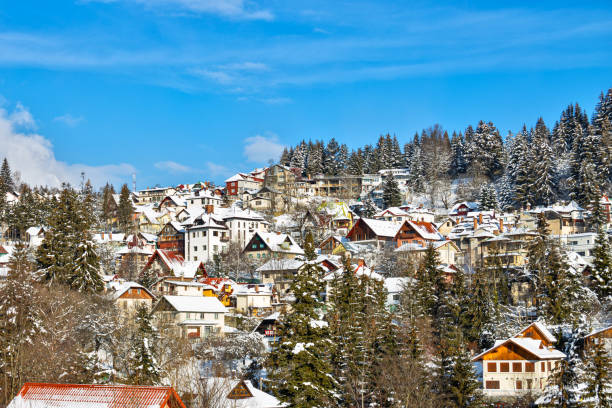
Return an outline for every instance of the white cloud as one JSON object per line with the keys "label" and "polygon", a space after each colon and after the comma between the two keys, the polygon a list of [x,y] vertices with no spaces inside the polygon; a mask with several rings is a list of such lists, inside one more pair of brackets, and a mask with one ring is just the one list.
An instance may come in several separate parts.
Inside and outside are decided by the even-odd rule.
{"label": "white cloud", "polygon": [[274,19],[273,13],[268,10],[258,10],[247,6],[245,0],[83,0],[82,3],[95,2],[108,3],[121,2],[140,4],[147,8],[160,10],[175,13],[178,11],[188,12],[198,14],[211,14],[231,19],[242,20],[259,20],[270,21]]}
{"label": "white cloud", "polygon": [[182,173],[191,172],[194,170],[188,166],[182,165],[176,162],[172,161],[162,161],[154,164],[155,167],[161,170],[165,170],[174,173]]}
{"label": "white cloud", "polygon": [[32,129],[35,124],[34,119],[29,111],[21,104],[17,104],[15,110],[10,113],[4,109],[0,109],[0,157],[6,157],[13,170],[20,173],[21,180],[32,185],[60,186],[62,182],[68,182],[74,185],[79,184],[81,172],[85,172],[86,177],[90,179],[95,186],[101,186],[107,182],[116,183],[124,181],[135,171],[134,167],[128,164],[113,164],[98,166],[91,166],[83,164],[71,164],[55,159],[52,143],[44,137],[35,133],[21,131],[17,129]]}
{"label": "white cloud", "polygon": [[22,127],[26,129],[36,129],[36,125],[35,121],[33,117],[27,108],[23,106],[20,102],[18,102],[14,111],[10,114],[9,119],[12,124],[16,127]]}
{"label": "white cloud", "polygon": [[244,148],[243,153],[248,161],[258,163],[265,163],[270,160],[277,162],[285,146],[283,144],[279,143],[277,135],[271,133],[267,133],[268,136],[258,135],[244,139]]}
{"label": "white cloud", "polygon": [[268,71],[269,69],[268,65],[258,62],[252,62],[246,61],[248,62],[235,63],[227,64],[218,66],[221,69],[231,70],[244,71]]}
{"label": "white cloud", "polygon": [[217,176],[226,176],[230,174],[231,172],[227,167],[209,161],[209,162],[206,163],[206,168],[209,175],[214,177]]}
{"label": "white cloud", "polygon": [[75,127],[84,120],[84,116],[72,116],[72,115],[68,113],[63,115],[55,117],[53,120],[57,122],[60,122],[70,127]]}
{"label": "white cloud", "polygon": [[235,79],[234,77],[226,72],[219,70],[215,71],[204,69],[194,69],[193,73],[200,76],[214,81],[220,84],[228,84],[232,83]]}

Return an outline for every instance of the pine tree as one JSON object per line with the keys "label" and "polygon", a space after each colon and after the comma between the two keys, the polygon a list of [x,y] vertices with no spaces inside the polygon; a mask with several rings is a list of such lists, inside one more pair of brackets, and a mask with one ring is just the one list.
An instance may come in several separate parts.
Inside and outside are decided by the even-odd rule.
{"label": "pine tree", "polygon": [[131,199],[131,194],[127,184],[124,184],[121,189],[120,193],[118,209],[118,222],[121,229],[124,233],[128,234],[133,227],[132,217],[134,210]]}
{"label": "pine tree", "polygon": [[8,162],[7,158],[4,158],[2,165],[0,169],[0,185],[3,185],[7,192],[12,192],[16,191],[16,188],[12,173]]}
{"label": "pine tree", "polygon": [[425,186],[425,174],[421,146],[418,135],[415,135],[412,145],[411,154],[408,165],[409,165],[409,176],[407,182],[414,192],[421,193],[419,192],[424,192]]}
{"label": "pine tree", "polygon": [[586,355],[586,363],[584,379],[586,386],[585,396],[589,407],[598,407],[607,408],[612,407],[612,360],[607,352],[603,340],[592,344]]}
{"label": "pine tree", "polygon": [[157,343],[159,336],[156,330],[151,323],[151,317],[147,307],[143,306],[138,308],[136,318],[138,329],[133,339],[132,350],[130,361],[130,372],[129,379],[130,383],[138,385],[155,385],[159,384],[161,377],[161,371],[155,358]]}
{"label": "pine tree", "polygon": [[582,340],[586,332],[583,327],[577,326],[572,329],[569,339],[566,342],[564,351],[567,357],[559,362],[551,376],[550,381],[543,394],[544,406],[551,407],[571,408],[581,406],[580,401],[584,398],[582,384],[585,373],[585,366],[580,356]]}
{"label": "pine tree", "polygon": [[298,168],[303,170],[306,168],[307,152],[307,146],[305,142],[306,141],[302,141],[294,150],[290,163],[290,167]]}
{"label": "pine tree", "polygon": [[346,174],[347,167],[349,158],[348,157],[348,148],[345,143],[340,146],[340,148],[338,154],[337,164],[338,174],[341,175]]}
{"label": "pine tree", "polygon": [[485,406],[480,388],[480,383],[478,380],[468,353],[462,345],[456,347],[452,347],[443,353],[447,355],[443,357],[442,376],[442,389],[444,394],[448,395],[448,406],[459,408],[477,408]]}
{"label": "pine tree", "polygon": [[438,265],[440,265],[438,255],[433,245],[429,244],[417,271],[417,291],[421,309],[424,315],[434,317],[436,313],[436,308],[438,300],[444,292],[445,288],[442,282],[442,275]]}
{"label": "pine tree", "polygon": [[331,376],[332,368],[329,362],[329,327],[324,324],[319,324],[324,306],[321,296],[323,289],[322,270],[316,263],[312,262],[315,256],[312,234],[307,234],[304,251],[308,262],[298,273],[290,287],[295,299],[291,311],[284,316],[280,323],[279,332],[284,341],[269,355],[268,370],[272,390],[278,398],[294,407],[319,407],[333,405],[336,399],[335,394],[336,382]]}
{"label": "pine tree", "polygon": [[392,173],[386,176],[383,189],[383,201],[386,208],[391,207],[396,207],[402,205],[402,198],[400,190],[398,185]]}
{"label": "pine tree", "polygon": [[54,209],[47,221],[49,226],[41,245],[37,248],[36,257],[38,268],[43,280],[65,284],[69,283],[75,267],[74,256],[81,237],[81,231],[79,231],[79,222],[77,218],[80,212],[77,194],[72,188],[65,185],[60,193]]}
{"label": "pine tree", "polygon": [[370,197],[367,197],[364,202],[364,207],[361,214],[364,218],[372,218],[378,211],[378,209]]}
{"label": "pine tree", "polygon": [[457,175],[464,174],[466,170],[466,159],[465,142],[461,133],[457,135],[454,131],[450,142],[451,144],[451,152],[452,152],[450,169],[452,175]]}
{"label": "pine tree", "polygon": [[612,250],[606,229],[606,223],[599,199],[596,199],[593,204],[592,218],[594,222],[597,234],[595,241],[595,245],[592,252],[593,260],[592,277],[595,291],[602,301],[612,295]]}
{"label": "pine tree", "polygon": [[307,174],[311,177],[315,175],[323,173],[323,146],[322,142],[315,142],[310,149],[308,157]]}
{"label": "pine tree", "polygon": [[340,147],[337,141],[333,137],[328,143],[324,151],[323,158],[323,172],[328,175],[337,175],[339,170],[337,161]]}
{"label": "pine tree", "polygon": [[[477,174],[484,174],[490,177],[494,177],[500,174],[502,169],[503,143],[502,139],[498,131],[491,122],[485,123],[484,121],[480,121],[478,126],[471,139],[469,154],[469,160],[470,164],[475,170]],[[466,136],[468,132],[466,129]]]}
{"label": "pine tree", "polygon": [[9,269],[7,277],[0,286],[0,338],[0,374],[2,374],[2,391],[5,397],[12,398],[27,379],[22,371],[23,359],[29,357],[26,350],[32,343],[35,337],[45,330],[42,321],[42,317],[37,297],[37,291],[32,278],[32,266],[25,246],[18,243],[9,261]]}
{"label": "pine tree", "polygon": [[364,172],[363,169],[363,159],[361,149],[358,149],[358,151],[353,151],[348,161],[347,169],[347,173],[351,175],[362,176]]}
{"label": "pine tree", "polygon": [[104,288],[104,283],[99,273],[100,267],[100,261],[94,244],[92,240],[87,240],[79,244],[75,254],[76,258],[73,272],[68,284],[74,289],[80,292],[101,292]]}
{"label": "pine tree", "polygon": [[533,149],[537,154],[537,159],[533,163],[533,184],[529,187],[533,192],[534,200],[533,204],[540,205],[549,205],[556,201],[557,197],[557,185],[555,159],[552,149],[549,142],[549,132],[544,123],[542,118],[539,118],[532,143]]}
{"label": "pine tree", "polygon": [[497,209],[498,208],[497,195],[496,191],[492,184],[487,183],[482,185],[480,190],[479,197],[479,203],[480,209],[485,211]]}
{"label": "pine tree", "polygon": [[285,147],[283,150],[283,151],[279,160],[279,163],[282,165],[286,166],[290,166],[291,158],[291,156],[287,148]]}
{"label": "pine tree", "polygon": [[102,217],[107,229],[113,218],[113,208],[114,200],[113,195],[115,194],[114,187],[108,183],[107,183],[103,189],[102,196]]}

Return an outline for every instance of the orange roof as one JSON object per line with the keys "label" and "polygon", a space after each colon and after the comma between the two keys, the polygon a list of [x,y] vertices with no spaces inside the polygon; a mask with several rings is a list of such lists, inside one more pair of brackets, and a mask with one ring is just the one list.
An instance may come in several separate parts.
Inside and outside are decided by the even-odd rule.
{"label": "orange roof", "polygon": [[144,407],[149,408],[153,407],[168,408],[186,408],[172,387],[138,386],[110,385],[53,384],[43,383],[25,383],[18,394],[8,406],[12,408],[31,407],[42,408],[46,407],[113,408],[135,408]]}

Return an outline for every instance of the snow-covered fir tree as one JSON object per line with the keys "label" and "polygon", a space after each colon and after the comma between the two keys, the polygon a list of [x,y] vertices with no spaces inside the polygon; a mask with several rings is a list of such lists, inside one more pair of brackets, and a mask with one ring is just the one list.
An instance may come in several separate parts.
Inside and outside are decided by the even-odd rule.
{"label": "snow-covered fir tree", "polygon": [[383,201],[386,208],[391,207],[396,207],[402,205],[402,196],[397,182],[394,177],[392,173],[391,173],[386,176],[383,187]]}
{"label": "snow-covered fir tree", "polygon": [[138,385],[158,385],[161,379],[161,370],[155,356],[159,335],[156,328],[152,325],[150,313],[146,306],[142,306],[137,309],[136,320],[138,328],[132,341],[132,350],[130,360],[130,371],[128,379],[130,383]]}
{"label": "snow-covered fir tree", "polygon": [[584,392],[584,398],[588,407],[599,408],[607,408],[612,407],[612,358],[608,353],[603,340],[592,344],[585,354],[584,384],[586,385]]}
{"label": "snow-covered fir tree", "polygon": [[337,141],[332,137],[325,148],[323,156],[323,172],[328,175],[337,175],[339,171],[338,158],[340,147]]}
{"label": "snow-covered fir tree", "polygon": [[272,392],[282,401],[294,407],[325,407],[334,405],[337,398],[337,384],[332,375],[332,367],[329,360],[330,352],[329,329],[327,324],[321,322],[324,304],[321,294],[324,289],[321,269],[314,261],[315,255],[312,235],[308,233],[304,248],[308,264],[299,271],[290,288],[295,298],[291,311],[284,316],[280,323],[279,332],[283,340],[270,354],[267,365]]}

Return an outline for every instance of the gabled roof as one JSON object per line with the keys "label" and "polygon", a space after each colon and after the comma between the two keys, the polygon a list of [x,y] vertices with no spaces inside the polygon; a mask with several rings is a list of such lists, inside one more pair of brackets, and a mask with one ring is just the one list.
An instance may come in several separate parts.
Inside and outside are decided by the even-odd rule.
{"label": "gabled roof", "polygon": [[220,406],[236,408],[278,408],[287,406],[287,404],[281,402],[274,396],[256,388],[252,384],[249,380],[240,380],[216,377],[202,379],[205,388],[213,390],[218,397]]}
{"label": "gabled roof", "polygon": [[472,361],[480,360],[485,355],[492,352],[503,345],[507,345],[511,343],[526,351],[538,360],[560,359],[565,358],[565,354],[551,347],[550,348],[543,346],[542,341],[526,337],[517,338],[513,337],[506,340],[498,340],[493,347],[483,352],[472,358]]}
{"label": "gabled roof", "polygon": [[167,268],[171,270],[176,277],[194,278],[197,272],[200,267],[204,268],[202,262],[198,261],[185,261],[182,255],[172,251],[161,249],[156,249],[155,253],[151,257],[147,263],[145,269],[151,266],[151,265],[156,258],[159,258],[162,263],[166,265]]}
{"label": "gabled roof", "polygon": [[529,328],[534,327],[538,333],[544,337],[548,342],[552,343],[556,343],[557,339],[556,338],[541,322],[537,321],[532,323],[528,326],[523,329],[516,335],[513,337],[518,337],[524,334]]}
{"label": "gabled roof", "polygon": [[226,308],[216,297],[202,296],[174,296],[164,295],[160,301],[166,300],[176,311],[181,312],[219,313],[226,313]]}
{"label": "gabled roof", "polygon": [[185,407],[180,398],[172,387],[135,386],[113,385],[93,385],[59,384],[25,383],[17,395],[7,407],[12,408],[139,408]]}
{"label": "gabled roof", "polygon": [[107,285],[113,292],[110,293],[110,296],[115,300],[119,298],[127,291],[131,288],[144,290],[146,292],[153,298],[156,297],[145,287],[136,282],[128,281],[129,282],[110,281]]}
{"label": "gabled roof", "polygon": [[412,221],[408,220],[404,222],[412,227],[419,236],[426,240],[433,241],[444,240],[443,236],[439,233],[434,224],[432,223],[421,221]]}
{"label": "gabled roof", "polygon": [[391,221],[379,220],[365,218],[361,218],[360,221],[364,223],[373,231],[376,236],[394,238],[403,224],[401,223]]}
{"label": "gabled roof", "polygon": [[296,254],[303,255],[304,253],[303,249],[299,246],[291,236],[287,234],[277,233],[261,232],[259,231],[254,234],[259,236],[272,252],[278,252]]}

